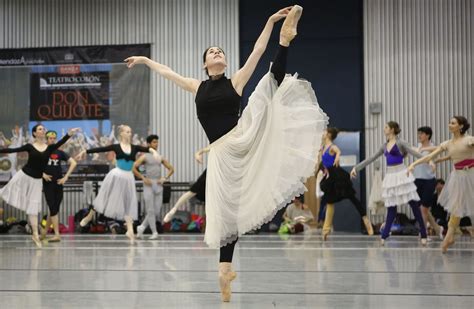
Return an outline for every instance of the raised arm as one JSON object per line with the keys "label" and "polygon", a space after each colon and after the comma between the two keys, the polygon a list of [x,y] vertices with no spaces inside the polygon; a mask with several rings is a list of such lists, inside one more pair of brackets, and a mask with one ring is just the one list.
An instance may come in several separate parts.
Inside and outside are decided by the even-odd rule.
{"label": "raised arm", "polygon": [[198,88],[200,84],[200,81],[192,78],[184,77],[177,73],[167,66],[154,61],[146,57],[140,56],[133,56],[123,60],[127,63],[127,67],[130,68],[137,64],[145,64],[151,69],[156,72],[163,77],[173,82],[178,86],[185,90],[190,92],[196,94]]}
{"label": "raised arm", "polygon": [[366,166],[370,164],[374,161],[384,153],[385,143],[384,143],[378,151],[370,157],[361,162],[355,166],[353,168],[351,172],[351,177],[356,177],[357,173],[361,170],[365,168]]}
{"label": "raised arm", "polygon": [[75,128],[71,129],[63,136],[61,140],[60,140],[56,143],[49,146],[48,147],[53,150],[55,150],[59,148],[66,143],[69,139],[71,137],[81,130],[79,129],[81,128]]}
{"label": "raised arm", "polygon": [[9,153],[26,152],[30,150],[31,144],[26,144],[20,147],[14,148],[6,148],[0,149],[0,153]]}
{"label": "raised arm", "polygon": [[419,164],[428,162],[441,153],[445,150],[442,146],[438,146],[437,149],[430,153],[430,154],[419,159],[414,162],[409,166],[408,171],[410,173],[413,171],[415,166]]}
{"label": "raised arm", "polygon": [[269,18],[262,32],[256,42],[253,50],[242,68],[237,71],[232,77],[231,80],[235,90],[240,95],[242,95],[243,89],[249,80],[255,69],[260,59],[265,51],[271,34],[273,29],[274,24],[280,20],[286,17],[291,9],[291,6],[280,10]]}
{"label": "raised arm", "polygon": [[110,145],[103,147],[92,148],[87,150],[86,151],[87,154],[94,153],[99,153],[104,152],[115,151],[116,144],[111,144],[113,145]]}
{"label": "raised arm", "polygon": [[448,156],[446,156],[439,158],[435,159],[433,162],[436,164],[452,159],[451,158],[448,154]]}
{"label": "raised arm", "polygon": [[397,143],[399,148],[402,152],[408,153],[417,158],[420,158],[424,156],[413,148],[406,142],[402,140],[398,140]]}

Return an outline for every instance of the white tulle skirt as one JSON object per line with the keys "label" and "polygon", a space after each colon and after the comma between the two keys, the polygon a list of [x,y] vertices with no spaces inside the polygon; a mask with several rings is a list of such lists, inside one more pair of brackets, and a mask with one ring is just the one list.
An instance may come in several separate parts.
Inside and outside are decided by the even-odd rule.
{"label": "white tulle skirt", "polygon": [[272,219],[276,212],[287,204],[292,198],[306,191],[304,184],[307,178],[314,175],[316,161],[321,142],[322,133],[328,122],[328,117],[318,106],[316,97],[310,83],[288,74],[278,88],[272,73],[268,73],[263,77],[250,97],[248,105],[243,112],[236,127],[211,145],[208,159],[206,189],[206,224],[205,241],[210,247],[217,248],[233,241],[242,234],[257,228]]}
{"label": "white tulle skirt", "polygon": [[42,179],[34,178],[26,174],[20,169],[5,186],[0,191],[0,197],[8,204],[16,208],[24,211],[29,215],[38,215],[41,209],[42,203],[42,194],[43,184]]}
{"label": "white tulle skirt", "polygon": [[474,168],[463,170],[453,170],[450,175],[438,199],[438,203],[444,207],[449,213],[457,217],[474,216]]}
{"label": "white tulle skirt", "polygon": [[412,174],[407,175],[407,167],[403,164],[393,166],[389,166],[387,167],[385,176],[382,183],[382,198],[383,198],[385,207],[397,206],[406,204],[410,201],[419,201],[420,199],[417,193],[417,189],[414,183],[415,180]]}
{"label": "white tulle skirt", "polygon": [[100,187],[99,192],[93,203],[95,210],[103,214],[107,217],[119,220],[123,220],[125,216],[129,216],[136,220],[138,216],[136,191],[135,180],[132,171],[125,171],[118,168],[114,168],[105,177]]}

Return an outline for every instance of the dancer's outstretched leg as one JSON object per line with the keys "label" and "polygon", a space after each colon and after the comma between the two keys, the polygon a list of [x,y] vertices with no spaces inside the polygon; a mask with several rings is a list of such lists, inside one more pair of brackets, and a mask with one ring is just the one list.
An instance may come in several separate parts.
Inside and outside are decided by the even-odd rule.
{"label": "dancer's outstretched leg", "polygon": [[362,219],[368,234],[369,235],[373,235],[374,233],[372,225],[367,215],[366,209],[365,208],[359,200],[353,195],[349,198],[349,199],[355,207],[360,215]]}
{"label": "dancer's outstretched leg", "polygon": [[182,206],[189,200],[197,194],[191,191],[188,191],[182,195],[171,209],[165,216],[163,221],[166,223],[171,221],[177,210]]}

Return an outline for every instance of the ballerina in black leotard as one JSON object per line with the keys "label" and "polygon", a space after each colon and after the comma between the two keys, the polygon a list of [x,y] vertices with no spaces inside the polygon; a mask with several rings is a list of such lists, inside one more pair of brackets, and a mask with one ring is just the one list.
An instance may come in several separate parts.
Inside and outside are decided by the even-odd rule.
{"label": "ballerina in black leotard", "polygon": [[[204,67],[210,78],[205,81],[182,77],[168,67],[144,57],[130,57],[125,60],[129,67],[143,63],[184,89],[194,94],[198,118],[211,144],[205,151],[209,151],[205,188],[206,208],[206,225],[205,242],[212,247],[220,248],[219,281],[223,301],[230,301],[230,283],[237,275],[230,269],[235,244],[239,236],[258,227],[272,218],[274,214],[295,196],[304,192],[304,180],[314,173],[315,163],[322,132],[327,122],[327,117],[316,104],[316,98],[310,84],[293,76],[285,77],[287,48],[296,34],[296,26],[302,12],[301,6],[283,9],[270,17],[245,65],[229,79],[224,74],[226,63],[225,55],[221,48],[213,46],[207,49],[203,56]],[[274,23],[286,17],[280,33],[280,46],[270,72],[264,76],[254,92],[240,118],[240,101],[243,89],[250,78],[267,45]]]}
{"label": "ballerina in black leotard", "polygon": [[66,135],[58,142],[54,144],[46,145],[45,138],[46,131],[43,125],[38,124],[33,127],[32,131],[32,135],[35,139],[34,144],[26,144],[18,148],[12,148],[0,149],[0,153],[5,153],[28,152],[28,161],[21,171],[17,172],[7,185],[0,190],[0,195],[3,200],[14,207],[26,212],[31,226],[33,235],[32,239],[38,247],[42,247],[38,232],[38,214],[41,210],[43,182],[42,181],[43,173],[46,167],[51,154],[65,143],[73,135],[80,129],[70,129]]}

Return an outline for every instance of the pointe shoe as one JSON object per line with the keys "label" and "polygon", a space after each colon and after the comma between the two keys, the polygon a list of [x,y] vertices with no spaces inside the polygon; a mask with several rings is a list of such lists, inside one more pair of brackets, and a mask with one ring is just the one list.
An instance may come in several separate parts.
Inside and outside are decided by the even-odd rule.
{"label": "pointe shoe", "polygon": [[229,302],[231,298],[231,281],[232,281],[236,278],[236,274],[235,272],[231,270],[231,263],[230,263],[222,262],[224,263],[219,263],[219,282],[221,293],[221,298],[223,302]]}
{"label": "pointe shoe", "polygon": [[427,244],[427,238],[422,238],[421,241],[422,246],[426,246]]}
{"label": "pointe shoe", "polygon": [[380,240],[380,244],[381,246],[385,246],[385,239],[381,238]]}
{"label": "pointe shoe", "polygon": [[330,231],[323,231],[322,234],[322,238],[324,242],[328,240],[328,237],[330,233]]}
{"label": "pointe shoe", "polygon": [[442,243],[441,246],[442,253],[447,253],[449,247],[453,245],[455,243],[454,239],[450,239],[448,240],[447,236]]}
{"label": "pointe shoe", "polygon": [[91,221],[93,217],[95,212],[92,209],[80,222],[80,226],[83,227],[84,227]]}
{"label": "pointe shoe", "polygon": [[61,240],[60,236],[55,236],[46,240],[49,242],[60,242]]}
{"label": "pointe shoe", "polygon": [[133,230],[129,231],[128,232],[127,230],[126,235],[129,239],[132,245],[133,243],[134,245],[135,240],[135,236],[133,232]]}
{"label": "pointe shoe", "polygon": [[38,248],[42,248],[42,243],[39,237],[40,236],[32,236],[32,239],[35,244]]}
{"label": "pointe shoe", "polygon": [[177,209],[172,208],[165,216],[163,220],[165,224],[166,223],[171,222],[171,221],[177,210]]}
{"label": "pointe shoe", "polygon": [[374,233],[372,225],[368,217],[366,216],[365,216],[361,219],[363,219],[364,224],[367,231],[368,235],[374,235]]}
{"label": "pointe shoe", "polygon": [[303,8],[298,5],[294,5],[286,17],[283,23],[280,33],[280,45],[287,47],[297,34],[297,25],[300,18],[302,14]]}

